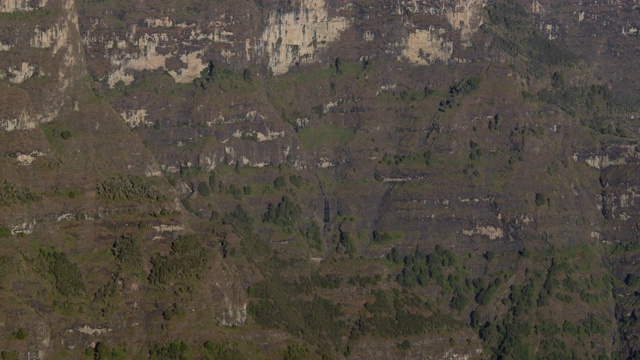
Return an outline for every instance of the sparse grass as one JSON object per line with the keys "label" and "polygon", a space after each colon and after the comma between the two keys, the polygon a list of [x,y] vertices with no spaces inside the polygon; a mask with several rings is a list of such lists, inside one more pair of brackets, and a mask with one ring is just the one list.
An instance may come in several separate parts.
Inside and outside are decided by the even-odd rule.
{"label": "sparse grass", "polygon": [[26,11],[22,11],[4,12],[0,13],[0,21],[5,22],[27,22],[36,20],[40,20],[47,17],[56,17],[62,15],[62,9],[58,7],[47,7]]}
{"label": "sparse grass", "polygon": [[344,145],[347,142],[353,137],[353,133],[341,127],[330,124],[325,124],[315,127],[307,127],[300,131],[299,135],[303,144],[306,149],[331,148]]}
{"label": "sparse grass", "polygon": [[0,183],[0,206],[10,206],[16,204],[27,204],[40,201],[42,199],[42,195],[34,191],[28,187],[18,188],[12,183],[5,179],[3,183]]}

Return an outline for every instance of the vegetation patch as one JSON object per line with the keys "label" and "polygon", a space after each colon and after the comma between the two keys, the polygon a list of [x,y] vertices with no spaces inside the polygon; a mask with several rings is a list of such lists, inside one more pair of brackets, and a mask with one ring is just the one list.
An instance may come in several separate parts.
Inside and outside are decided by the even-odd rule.
{"label": "vegetation patch", "polygon": [[35,263],[36,268],[40,274],[50,279],[58,292],[65,296],[70,296],[81,295],[85,290],[85,286],[82,279],[82,275],[77,265],[69,260],[65,253],[57,251],[51,248],[41,248]]}
{"label": "vegetation patch", "polygon": [[10,206],[16,204],[27,204],[40,201],[42,199],[42,195],[33,191],[33,190],[28,187],[19,188],[15,185],[5,179],[3,183],[0,186],[0,206]]}
{"label": "vegetation patch", "polygon": [[250,288],[250,294],[258,299],[250,303],[248,310],[257,323],[263,326],[282,329],[294,335],[302,337],[305,341],[323,347],[330,346],[337,350],[347,326],[341,319],[342,315],[341,306],[326,299],[313,294],[310,281],[287,281],[277,274],[267,280]]}
{"label": "vegetation patch", "polygon": [[172,243],[170,254],[168,256],[159,254],[155,255],[151,260],[153,267],[149,276],[150,283],[154,285],[166,285],[175,280],[187,279],[201,276],[206,267],[208,258],[206,250],[202,245],[200,239],[194,235],[181,236]]}
{"label": "vegetation patch", "polygon": [[552,41],[537,30],[534,20],[523,6],[512,2],[488,4],[485,8],[488,14],[490,25],[483,25],[483,29],[493,35],[495,44],[502,50],[514,57],[523,57],[527,63],[530,71],[538,76],[542,75],[543,66],[573,66],[579,60],[576,54]]}
{"label": "vegetation patch", "polygon": [[350,339],[356,339],[364,335],[373,335],[388,338],[417,335],[432,332],[444,333],[458,330],[464,327],[463,323],[446,314],[438,312],[428,316],[411,309],[423,307],[422,301],[415,295],[404,295],[397,291],[386,292],[378,290],[374,290],[370,293],[375,296],[375,300],[364,305],[366,313],[357,320],[350,334]]}
{"label": "vegetation patch", "polygon": [[161,193],[156,187],[150,184],[143,178],[135,176],[119,175],[115,175],[102,182],[97,185],[97,193],[100,198],[104,200],[115,201],[122,201],[145,200],[156,202],[166,201],[166,196]]}
{"label": "vegetation patch", "polygon": [[311,221],[305,229],[301,229],[302,236],[303,236],[310,248],[320,251],[322,251],[324,247],[323,239],[320,228],[315,221]]}
{"label": "vegetation patch", "polygon": [[0,227],[0,238],[6,238],[10,236],[11,234],[11,230],[7,227]]}
{"label": "vegetation patch", "polygon": [[543,101],[557,106],[567,113],[573,116],[582,116],[581,123],[602,134],[607,134],[624,137],[630,135],[624,128],[625,119],[624,115],[640,111],[640,95],[616,92],[603,85],[595,85],[579,87],[565,87],[561,85],[556,85],[549,89],[543,90],[538,93],[538,98]]}
{"label": "vegetation patch", "polygon": [[438,110],[441,112],[444,112],[455,107],[460,106],[460,99],[470,93],[478,89],[481,83],[481,79],[476,77],[470,77],[472,78],[465,79],[453,85],[449,89],[449,95],[447,99],[440,101]]}
{"label": "vegetation patch", "polygon": [[124,360],[130,358],[132,354],[129,354],[124,346],[117,346],[111,347],[105,341],[97,342],[94,348],[88,348],[85,354],[92,357],[96,360]]}
{"label": "vegetation patch", "polygon": [[149,352],[149,360],[187,360],[192,358],[189,347],[186,343],[180,340],[177,340],[172,342],[165,345],[158,345],[153,347]]}
{"label": "vegetation patch", "polygon": [[262,219],[264,223],[270,223],[282,226],[286,233],[291,233],[297,223],[300,216],[301,210],[297,204],[290,200],[288,196],[283,196],[281,202],[276,205],[270,203],[266,212],[263,214]]}
{"label": "vegetation patch", "polygon": [[113,254],[119,262],[125,264],[129,265],[133,267],[139,267],[142,261],[142,252],[138,240],[132,237],[122,236],[114,242],[112,250]]}
{"label": "vegetation patch", "polygon": [[325,148],[330,148],[343,145],[353,137],[353,133],[341,127],[331,124],[326,124],[314,127],[306,127],[299,132],[300,138],[305,148],[312,149],[320,147]]}

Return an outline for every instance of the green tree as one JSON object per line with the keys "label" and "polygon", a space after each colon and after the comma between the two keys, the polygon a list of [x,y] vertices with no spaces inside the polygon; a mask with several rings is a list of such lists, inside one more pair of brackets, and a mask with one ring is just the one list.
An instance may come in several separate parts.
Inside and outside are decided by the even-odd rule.
{"label": "green tree", "polygon": [[303,345],[293,343],[287,344],[287,349],[285,352],[283,359],[286,360],[302,360],[307,359],[309,355],[309,351],[307,347]]}
{"label": "green tree", "polygon": [[191,358],[189,351],[188,345],[182,341],[178,340],[163,346],[157,346],[150,350],[149,355],[149,360],[186,360]]}
{"label": "green tree", "polygon": [[18,352],[16,351],[11,351],[3,350],[0,354],[2,360],[20,360],[20,357]]}
{"label": "green tree", "polygon": [[209,197],[211,194],[211,190],[209,186],[208,186],[206,182],[200,182],[197,189],[198,189],[199,194],[204,197]]}
{"label": "green tree", "polygon": [[111,351],[109,347],[105,342],[101,341],[97,342],[94,348],[94,360],[108,359]]}
{"label": "green tree", "polygon": [[215,172],[211,172],[208,179],[209,188],[212,190],[215,190],[217,186],[216,180],[216,176]]}
{"label": "green tree", "polygon": [[276,190],[280,190],[286,187],[286,181],[284,177],[282,176],[278,176],[274,181],[274,186]]}
{"label": "green tree", "polygon": [[71,138],[72,136],[71,132],[69,131],[62,131],[64,132],[60,132],[62,133],[60,134],[63,140],[67,140]]}
{"label": "green tree", "polygon": [[291,200],[286,195],[282,197],[281,202],[276,206],[270,203],[266,212],[262,217],[263,222],[280,225],[290,232],[299,220],[301,210],[299,206]]}
{"label": "green tree", "polygon": [[127,264],[134,266],[141,264],[142,260],[142,252],[140,246],[138,242],[135,238],[130,237],[122,236],[115,241],[113,245],[112,252],[115,257],[122,263]]}
{"label": "green tree", "polygon": [[27,338],[28,334],[25,328],[23,327],[21,327],[13,334],[15,338],[19,340],[23,340]]}

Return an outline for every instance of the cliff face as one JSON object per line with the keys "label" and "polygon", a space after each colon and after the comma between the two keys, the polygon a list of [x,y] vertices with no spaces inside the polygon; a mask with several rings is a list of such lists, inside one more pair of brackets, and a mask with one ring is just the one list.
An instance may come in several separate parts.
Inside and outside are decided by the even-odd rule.
{"label": "cliff face", "polygon": [[609,2],[359,1],[326,0],[272,1],[14,1],[0,0],[0,231],[0,309],[0,349],[50,358],[108,354],[130,358],[186,351],[193,357],[248,358],[303,354],[313,357],[394,358],[570,357],[633,356],[637,353],[638,245],[638,147],[640,102],[634,92],[639,74],[628,67],[637,47],[633,2]]}
{"label": "cliff face", "polygon": [[[50,121],[56,118],[65,101],[70,101],[67,97],[67,90],[72,83],[81,77],[85,70],[84,63],[80,60],[82,51],[78,26],[78,18],[72,1],[56,4],[45,1],[36,2],[20,1],[4,1],[1,9],[4,18],[1,45],[3,54],[1,67],[6,70],[1,76],[8,84],[22,84],[28,81],[54,81],[61,85],[55,92],[50,89],[43,93],[41,89],[34,89],[27,84],[20,90],[3,87],[3,99],[9,103],[3,107],[7,112],[0,120],[0,124],[5,131],[32,129],[40,123]],[[29,17],[36,13],[39,21],[24,21],[23,17]],[[11,106],[14,100],[19,101],[23,106]]]}

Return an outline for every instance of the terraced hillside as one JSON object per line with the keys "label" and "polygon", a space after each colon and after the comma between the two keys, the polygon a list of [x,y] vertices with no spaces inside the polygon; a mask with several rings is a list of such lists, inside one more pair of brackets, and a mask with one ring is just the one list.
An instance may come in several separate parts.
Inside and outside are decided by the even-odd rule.
{"label": "terraced hillside", "polygon": [[629,1],[600,2],[439,0],[435,1],[239,1],[0,0],[0,348],[2,358],[190,359],[305,358],[399,359],[566,358],[636,358],[640,352],[638,312],[640,291],[638,229],[640,100],[632,56],[638,52],[635,4]]}

